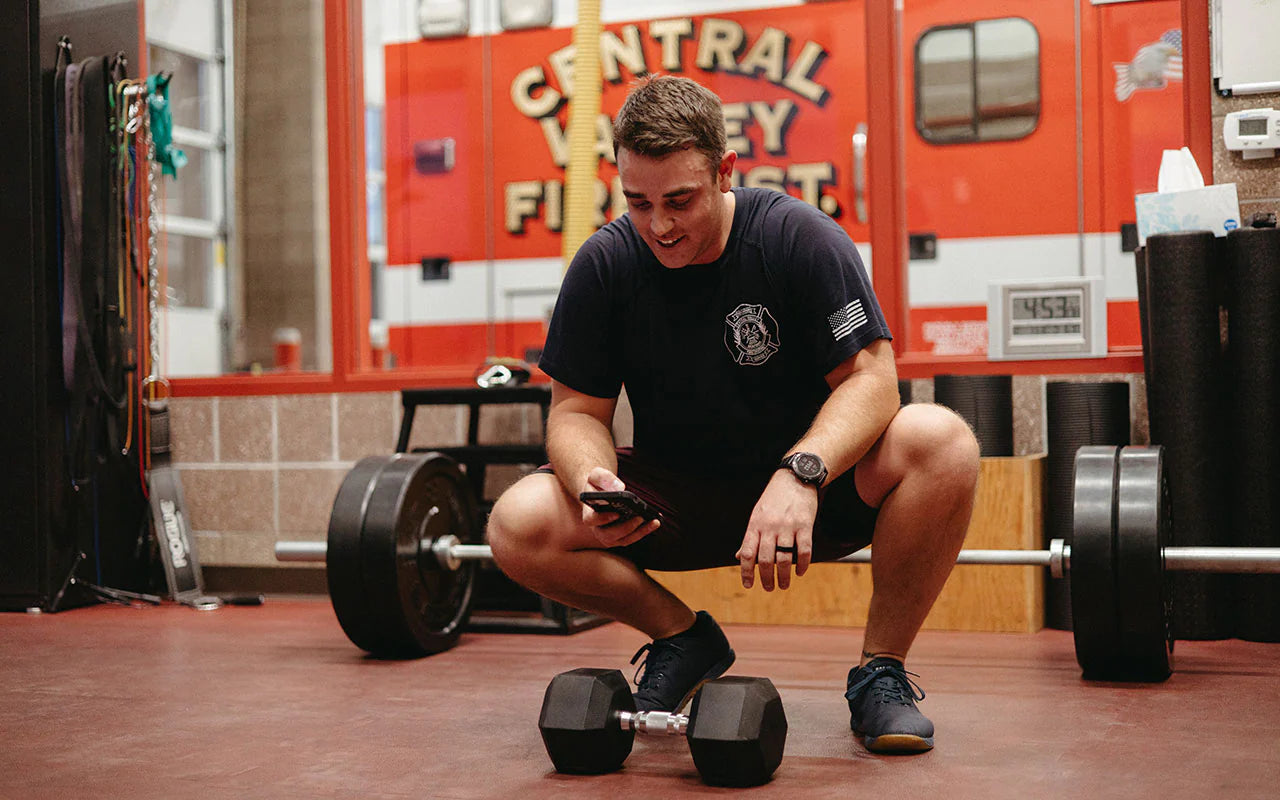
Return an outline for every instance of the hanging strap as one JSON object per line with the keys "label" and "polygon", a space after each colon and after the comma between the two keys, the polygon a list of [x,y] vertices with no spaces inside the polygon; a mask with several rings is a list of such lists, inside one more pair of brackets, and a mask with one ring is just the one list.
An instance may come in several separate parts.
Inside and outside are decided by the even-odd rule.
{"label": "hanging strap", "polygon": [[75,98],[80,66],[69,64],[59,72],[55,86],[58,120],[57,136],[59,159],[59,181],[62,205],[62,264],[63,286],[62,314],[63,350],[63,373],[65,389],[74,393],[75,385],[77,342],[79,328],[80,304],[79,200],[80,196],[78,179],[79,167],[74,148],[75,130],[78,123],[78,104]]}
{"label": "hanging strap", "polygon": [[68,66],[67,131],[67,171],[71,234],[65,273],[70,296],[63,309],[65,370],[67,327],[74,326],[73,372],[69,389],[83,392],[93,400],[103,399],[117,411],[125,406],[124,391],[108,385],[103,368],[108,349],[105,329],[108,319],[114,316],[107,299],[108,273],[115,275],[107,253],[108,210],[110,205],[107,149],[106,58],[99,57]]}
{"label": "hanging strap", "polygon": [[100,56],[82,62],[81,90],[83,106],[83,163],[84,167],[82,221],[83,281],[91,281],[91,294],[85,298],[85,329],[81,332],[91,385],[101,406],[98,410],[101,440],[94,443],[101,453],[121,454],[123,438],[122,412],[126,409],[128,390],[123,365],[119,265],[113,245],[119,243],[112,230],[112,178],[114,155],[111,112],[108,104],[114,87],[111,81],[111,58]]}

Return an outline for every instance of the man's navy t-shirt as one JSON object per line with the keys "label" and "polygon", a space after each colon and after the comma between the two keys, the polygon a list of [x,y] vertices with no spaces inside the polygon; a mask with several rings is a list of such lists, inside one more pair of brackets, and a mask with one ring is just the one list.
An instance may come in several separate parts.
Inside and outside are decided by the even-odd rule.
{"label": "man's navy t-shirt", "polygon": [[713,262],[668,270],[656,259],[626,214],[603,227],[580,248],[564,278],[539,366],[554,379],[579,392],[602,398],[617,397],[624,383],[634,414],[634,451],[676,471],[738,473],[770,469],[804,433],[830,392],[823,376],[872,342],[891,336],[855,246],[839,225],[807,204],[784,193],[763,189],[735,189],[736,204],[731,232],[722,256]]}

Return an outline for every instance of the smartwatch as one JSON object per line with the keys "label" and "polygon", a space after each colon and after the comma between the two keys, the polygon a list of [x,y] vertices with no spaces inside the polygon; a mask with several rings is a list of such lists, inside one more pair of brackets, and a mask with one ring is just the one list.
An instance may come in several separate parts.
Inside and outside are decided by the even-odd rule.
{"label": "smartwatch", "polygon": [[800,482],[821,488],[828,474],[828,470],[820,457],[815,454],[806,452],[795,452],[783,458],[777,469],[789,469]]}

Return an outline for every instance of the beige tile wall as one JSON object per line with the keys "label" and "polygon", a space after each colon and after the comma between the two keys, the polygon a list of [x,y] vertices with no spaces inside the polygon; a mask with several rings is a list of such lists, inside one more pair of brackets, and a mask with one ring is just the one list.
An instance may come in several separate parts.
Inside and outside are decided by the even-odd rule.
{"label": "beige tile wall", "polygon": [[[171,417],[174,457],[183,485],[188,517],[201,563],[210,566],[278,566],[273,553],[276,540],[320,540],[325,537],[332,501],[343,478],[360,457],[394,452],[401,416],[399,393],[382,393],[297,395],[236,398],[177,398],[172,401]],[[541,442],[542,426],[537,406],[486,407],[481,413],[480,442]],[[418,408],[410,438],[410,448],[465,444],[468,412],[464,405]],[[531,468],[512,466],[487,469],[486,496],[494,497]]]}

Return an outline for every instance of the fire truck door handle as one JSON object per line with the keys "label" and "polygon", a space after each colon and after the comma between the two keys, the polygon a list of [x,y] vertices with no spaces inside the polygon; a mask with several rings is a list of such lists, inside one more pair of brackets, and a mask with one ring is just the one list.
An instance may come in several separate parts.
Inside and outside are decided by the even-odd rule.
{"label": "fire truck door handle", "polygon": [[859,122],[852,137],[854,202],[856,218],[858,222],[864,224],[868,221],[866,197],[866,153],[867,125]]}

